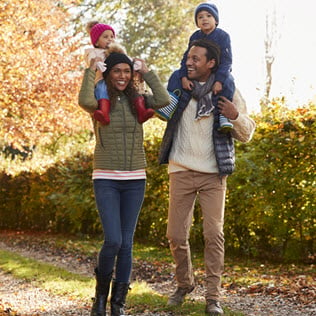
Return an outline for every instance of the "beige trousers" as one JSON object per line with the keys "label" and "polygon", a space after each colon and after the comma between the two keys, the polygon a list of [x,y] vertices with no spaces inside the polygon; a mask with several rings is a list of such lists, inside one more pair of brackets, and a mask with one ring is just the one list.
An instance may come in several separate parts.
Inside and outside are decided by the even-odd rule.
{"label": "beige trousers", "polygon": [[219,300],[221,283],[221,276],[223,272],[224,262],[224,236],[223,231],[226,185],[226,177],[220,178],[218,174],[202,173],[189,170],[172,173],[168,176],[170,181],[169,188],[169,210],[168,215],[167,238],[169,239],[170,247],[176,266],[176,278],[178,287],[189,287],[194,285],[194,280],[189,240],[190,228],[192,224],[195,200],[198,194],[201,207],[203,219],[203,234],[205,242],[204,254],[206,278],[205,281],[206,291],[205,296],[207,300],[210,299]]}

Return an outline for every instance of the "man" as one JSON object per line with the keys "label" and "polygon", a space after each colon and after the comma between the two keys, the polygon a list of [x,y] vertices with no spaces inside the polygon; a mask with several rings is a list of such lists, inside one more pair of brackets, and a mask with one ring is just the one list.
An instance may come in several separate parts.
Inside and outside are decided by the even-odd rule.
{"label": "man", "polygon": [[[162,142],[159,160],[161,164],[168,163],[169,181],[169,205],[167,235],[170,244],[170,248],[176,265],[176,273],[177,289],[169,298],[168,305],[182,305],[185,295],[191,292],[195,288],[189,241],[189,233],[192,221],[195,200],[198,194],[203,216],[203,232],[205,243],[204,255],[206,274],[205,282],[206,288],[206,315],[222,315],[223,311],[220,305],[221,276],[223,271],[224,261],[224,239],[223,232],[224,208],[227,176],[233,172],[234,166],[234,147],[233,138],[243,142],[250,141],[255,128],[255,123],[247,114],[245,103],[237,90],[234,95],[233,103],[225,98],[219,100],[218,107],[214,107],[215,101],[211,91],[214,80],[214,73],[219,62],[220,52],[217,45],[210,41],[202,39],[193,42],[188,53],[186,64],[188,73],[188,78],[194,82],[194,87],[191,91],[183,90],[177,109],[168,123]],[[230,133],[222,133],[218,131],[220,113],[232,121],[234,128]]]}

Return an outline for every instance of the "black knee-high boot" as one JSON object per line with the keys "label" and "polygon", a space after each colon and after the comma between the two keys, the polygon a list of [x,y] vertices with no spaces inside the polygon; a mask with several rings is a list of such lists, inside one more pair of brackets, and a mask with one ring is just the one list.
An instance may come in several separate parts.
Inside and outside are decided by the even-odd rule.
{"label": "black knee-high boot", "polygon": [[111,316],[118,316],[125,315],[124,310],[125,302],[129,287],[129,283],[125,283],[117,282],[113,281],[112,283],[111,306]]}
{"label": "black knee-high boot", "polygon": [[95,270],[96,282],[96,287],[95,296],[93,299],[93,305],[91,311],[90,316],[106,316],[106,308],[107,300],[109,292],[110,285],[112,278],[112,273],[111,273],[104,278],[101,278],[98,272],[98,271],[97,267]]}

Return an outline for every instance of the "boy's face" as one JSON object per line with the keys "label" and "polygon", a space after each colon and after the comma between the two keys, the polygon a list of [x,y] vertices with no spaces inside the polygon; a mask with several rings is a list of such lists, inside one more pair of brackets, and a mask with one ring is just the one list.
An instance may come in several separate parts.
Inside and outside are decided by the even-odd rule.
{"label": "boy's face", "polygon": [[100,48],[107,49],[110,44],[114,42],[115,38],[113,32],[110,30],[105,30],[101,35],[98,40],[96,44],[97,47]]}
{"label": "boy's face", "polygon": [[212,14],[207,11],[203,10],[204,11],[200,11],[197,15],[197,25],[201,30],[202,32],[207,34],[213,31],[216,27],[216,21]]}

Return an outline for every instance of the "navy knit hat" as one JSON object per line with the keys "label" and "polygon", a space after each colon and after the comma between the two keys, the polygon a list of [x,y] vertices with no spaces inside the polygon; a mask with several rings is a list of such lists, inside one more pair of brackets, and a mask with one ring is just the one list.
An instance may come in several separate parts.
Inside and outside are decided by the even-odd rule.
{"label": "navy knit hat", "polygon": [[198,5],[195,10],[195,22],[197,26],[197,14],[201,11],[206,11],[210,13],[215,18],[216,24],[217,26],[219,22],[219,17],[218,10],[215,4],[207,3],[202,3]]}
{"label": "navy knit hat", "polygon": [[131,59],[126,55],[122,53],[113,52],[107,57],[105,61],[106,67],[107,68],[105,72],[103,74],[105,78],[109,73],[112,68],[117,64],[124,63],[129,65],[131,69],[132,72],[133,70],[133,63]]}

